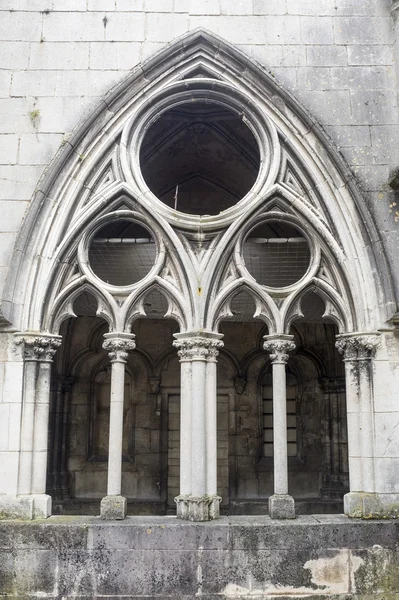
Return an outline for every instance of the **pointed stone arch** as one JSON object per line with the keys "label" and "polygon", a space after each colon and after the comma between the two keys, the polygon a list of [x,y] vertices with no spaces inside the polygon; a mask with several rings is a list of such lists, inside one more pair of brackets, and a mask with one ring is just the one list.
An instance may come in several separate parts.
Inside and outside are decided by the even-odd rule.
{"label": "pointed stone arch", "polygon": [[[380,327],[394,311],[395,306],[389,267],[374,224],[348,167],[323,130],[291,94],[260,66],[224,40],[204,30],[196,30],[185,35],[132,71],[126,80],[108,93],[89,117],[60,149],[38,186],[19,234],[6,284],[2,308],[3,316],[17,328],[23,330],[40,330],[47,320],[42,308],[50,288],[57,284],[57,252],[69,228],[76,225],[84,212],[95,210],[95,206],[106,206],[112,196],[122,187],[142,213],[150,211],[172,248],[180,245],[174,230],[195,231],[201,222],[202,231],[225,230],[203,276],[202,293],[207,301],[196,302],[197,286],[192,263],[177,253],[173,267],[178,271],[180,291],[188,300],[187,327],[203,327],[207,316],[201,312],[211,299],[218,272],[236,234],[245,222],[265,204],[265,199],[278,190],[294,210],[299,204],[313,214],[314,222],[334,224],[333,233],[347,264],[345,276],[353,299],[359,329],[370,330]],[[137,151],[148,123],[168,105],[187,101],[188,97],[224,103],[241,116],[253,131],[260,145],[262,164],[259,176],[252,190],[233,207],[214,217],[183,216],[164,206],[152,194],[144,182],[139,169]],[[281,159],[283,146],[286,168]],[[363,261],[356,259],[363,252]],[[372,276],[379,272],[378,281]]]}

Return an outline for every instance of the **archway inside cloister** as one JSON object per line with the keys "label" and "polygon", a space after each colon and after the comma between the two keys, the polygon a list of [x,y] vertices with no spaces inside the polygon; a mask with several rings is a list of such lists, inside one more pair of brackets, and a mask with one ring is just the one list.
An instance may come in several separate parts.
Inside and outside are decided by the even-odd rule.
{"label": "archway inside cloister", "polygon": [[[169,48],[144,71],[135,71],[74,136],[49,170],[22,228],[6,288],[3,315],[20,330],[25,349],[32,343],[42,344],[32,361],[45,354],[48,363],[60,346],[52,386],[51,441],[47,474],[48,490],[65,505],[62,485],[75,503],[101,500],[102,518],[124,518],[127,498],[131,510],[171,511],[176,496],[179,518],[201,520],[216,518],[220,510],[246,512],[270,494],[270,464],[274,470],[274,495],[286,502],[291,485],[302,505],[340,500],[348,484],[345,451],[344,402],[339,382],[344,370],[333,347],[338,333],[344,350],[348,334],[374,332],[388,317],[393,304],[389,271],[371,218],[345,164],[311,116],[264,71],[223,40],[199,30]],[[270,457],[270,380],[273,384],[273,408],[285,406],[285,396],[295,393],[297,416],[280,409]],[[24,369],[34,383],[31,394],[47,398],[47,378],[29,363]],[[20,493],[43,494],[43,466],[35,486],[23,485]],[[58,410],[63,396],[75,413],[76,449],[73,445],[71,413]],[[285,425],[287,420],[306,424],[302,437]],[[296,460],[304,475],[301,484],[292,467]],[[320,450],[322,457],[312,471],[309,464]],[[68,435],[56,424],[69,419]],[[251,310],[239,294],[249,294]],[[107,460],[105,456],[107,422],[109,427]],[[76,372],[85,391],[81,397]],[[292,517],[291,509],[276,516]]]}

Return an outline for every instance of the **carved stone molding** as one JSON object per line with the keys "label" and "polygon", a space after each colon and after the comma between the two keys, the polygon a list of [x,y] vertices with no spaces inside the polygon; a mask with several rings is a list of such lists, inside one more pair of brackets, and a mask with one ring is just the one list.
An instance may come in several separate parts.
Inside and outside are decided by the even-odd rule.
{"label": "carved stone molding", "polygon": [[111,362],[121,362],[126,363],[128,356],[128,352],[134,350],[136,347],[134,334],[122,333],[109,333],[104,335],[105,340],[102,346],[108,353]]}
{"label": "carved stone molding", "polygon": [[158,394],[160,389],[161,379],[159,376],[149,376],[148,381],[150,394],[154,395]]}
{"label": "carved stone molding", "polygon": [[38,336],[27,334],[23,334],[16,337],[15,344],[19,345],[23,344],[23,356],[25,361],[29,361],[52,362],[54,356],[62,342],[62,337],[57,335],[47,334]]}
{"label": "carved stone molding", "polygon": [[379,339],[377,335],[373,334],[367,334],[365,335],[355,335],[351,336],[349,335],[337,336],[337,340],[335,345],[339,352],[343,357],[343,361],[366,360],[371,360],[373,357],[379,345]]}
{"label": "carved stone molding", "polygon": [[224,345],[220,338],[220,334],[214,334],[215,337],[212,337],[196,335],[179,338],[173,341],[173,346],[178,349],[178,355],[181,361],[186,360],[196,360],[200,359],[211,360],[216,360],[220,349]]}
{"label": "carved stone molding", "polygon": [[283,335],[279,336],[275,335],[271,335],[269,336],[264,336],[264,340],[263,349],[270,354],[270,358],[272,363],[281,363],[286,364],[289,357],[289,353],[295,350],[296,346],[293,340],[293,336],[287,335]]}

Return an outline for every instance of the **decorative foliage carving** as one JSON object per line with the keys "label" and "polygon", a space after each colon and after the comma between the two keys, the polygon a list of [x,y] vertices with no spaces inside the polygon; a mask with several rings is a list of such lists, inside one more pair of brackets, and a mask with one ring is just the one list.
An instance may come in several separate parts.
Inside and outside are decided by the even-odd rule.
{"label": "decorative foliage carving", "polygon": [[291,335],[285,338],[281,338],[267,339],[269,337],[265,335],[265,341],[262,348],[270,354],[270,358],[272,363],[287,363],[289,357],[289,353],[295,350],[296,346],[292,339]]}
{"label": "decorative foliage carving", "polygon": [[224,345],[222,340],[204,337],[191,337],[175,340],[172,345],[177,348],[180,360],[190,360],[202,358],[207,359],[216,359],[219,353],[219,349]]}
{"label": "decorative foliage carving", "polygon": [[128,357],[128,352],[134,350],[136,346],[134,339],[134,334],[120,334],[120,338],[117,334],[104,334],[107,336],[113,336],[106,339],[102,345],[103,349],[107,351],[111,362],[126,362]]}
{"label": "decorative foliage carving", "polygon": [[372,335],[365,335],[343,336],[338,338],[335,345],[339,352],[343,357],[343,361],[360,360],[368,360],[372,359],[379,345],[379,340],[377,335],[370,334]]}
{"label": "decorative foliage carving", "polygon": [[35,336],[26,335],[24,336],[18,336],[15,342],[18,345],[23,344],[23,355],[25,360],[32,361],[52,362],[53,359],[56,352],[61,345],[62,341],[62,337],[60,336],[51,335]]}

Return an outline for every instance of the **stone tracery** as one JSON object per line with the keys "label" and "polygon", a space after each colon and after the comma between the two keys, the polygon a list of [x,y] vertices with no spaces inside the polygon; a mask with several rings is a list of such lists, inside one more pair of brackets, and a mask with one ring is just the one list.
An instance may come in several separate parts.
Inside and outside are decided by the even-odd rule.
{"label": "stone tracery", "polygon": [[[62,322],[74,314],[73,303],[82,290],[87,289],[97,300],[97,315],[106,319],[110,329],[104,344],[120,384],[116,392],[111,387],[111,412],[113,394],[118,396],[119,412],[110,421],[117,422],[118,433],[110,435],[109,470],[118,478],[114,484],[108,482],[108,496],[121,497],[121,460],[120,444],[113,454],[111,448],[114,437],[120,438],[124,364],[128,351],[134,349],[132,325],[146,314],[143,302],[149,289],[161,290],[168,303],[168,316],[175,318],[181,327],[174,343],[181,361],[182,419],[181,498],[177,498],[178,514],[184,518],[214,518],[218,513],[215,467],[216,464],[216,358],[222,345],[219,323],[231,315],[231,302],[239,289],[246,289],[257,305],[254,316],[268,325],[270,339],[263,347],[270,354],[274,374],[279,369],[280,392],[289,351],[295,349],[289,332],[293,323],[302,317],[301,302],[311,289],[325,301],[324,318],[338,324],[341,335],[357,328],[372,332],[386,320],[379,297],[384,292],[364,285],[377,258],[371,255],[362,267],[363,272],[351,261],[366,234],[359,225],[351,229],[351,214],[356,211],[354,196],[342,187],[329,188],[331,166],[325,164],[315,151],[318,141],[313,135],[300,140],[294,124],[294,110],[288,103],[284,113],[269,98],[275,90],[267,77],[259,74],[258,88],[235,70],[234,61],[228,66],[229,78],[224,75],[225,67],[211,53],[213,40],[205,34],[192,39],[193,48],[175,64],[176,70],[164,74],[161,84],[150,81],[145,92],[152,102],[143,103],[139,92],[135,103],[119,104],[119,115],[105,126],[110,140],[105,143],[103,133],[91,132],[92,158],[81,165],[69,164],[69,177],[55,185],[66,206],[57,216],[43,215],[48,224],[53,219],[54,233],[35,243],[44,256],[54,256],[37,268],[37,279],[41,283],[29,290],[29,305],[22,314],[17,303],[10,299],[9,317],[20,323],[21,329],[47,331],[58,335]],[[233,205],[215,215],[182,214],[158,200],[145,183],[138,155],[141,147],[145,153],[145,133],[157,114],[185,106],[188,98],[242,114],[260,145],[261,169],[251,190]],[[107,222],[129,220],[149,228],[159,250],[151,268],[143,278],[129,285],[112,285],[98,280],[90,270],[89,246],[94,232]],[[266,286],[257,282],[248,273],[243,256],[243,244],[250,231],[265,222],[276,220],[306,231],[311,258],[305,275],[288,286]],[[70,171],[79,170],[81,182],[94,177],[99,186],[83,201],[86,192],[70,183]],[[286,497],[281,515],[274,506],[275,515],[293,517],[293,503],[288,498],[285,455],[284,482],[275,495]],[[349,347],[360,353],[364,348],[371,359],[371,344],[338,340],[338,348],[349,357]],[[219,77],[190,77],[190,69],[198,69],[198,56],[205,72],[210,66],[217,71]],[[104,507],[104,513],[124,517],[126,503]],[[43,341],[34,353],[50,358],[54,346]],[[303,170],[312,173],[311,190],[305,192],[308,175],[300,174],[300,158],[302,156]],[[285,419],[280,420],[274,429],[284,441]],[[203,506],[199,498],[212,495],[214,502]],[[282,138],[289,138],[290,151],[282,151]],[[104,174],[98,179],[94,168],[102,163]],[[104,166],[112,155],[112,177]],[[334,276],[334,286],[325,275],[329,268]],[[367,404],[365,381],[359,383]]]}

